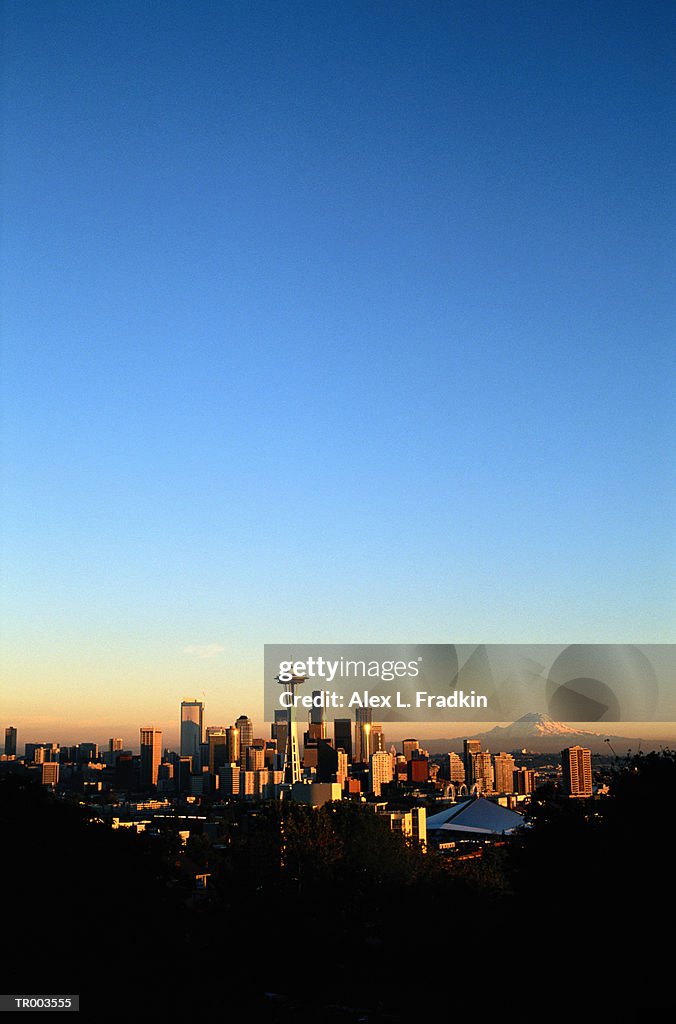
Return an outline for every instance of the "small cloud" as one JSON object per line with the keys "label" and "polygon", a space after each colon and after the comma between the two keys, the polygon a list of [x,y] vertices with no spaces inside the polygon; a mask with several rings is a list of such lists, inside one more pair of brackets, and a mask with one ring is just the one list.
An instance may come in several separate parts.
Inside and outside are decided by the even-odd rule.
{"label": "small cloud", "polygon": [[203,659],[207,659],[216,657],[226,650],[225,646],[217,644],[208,644],[204,645],[190,645],[184,648],[182,653]]}

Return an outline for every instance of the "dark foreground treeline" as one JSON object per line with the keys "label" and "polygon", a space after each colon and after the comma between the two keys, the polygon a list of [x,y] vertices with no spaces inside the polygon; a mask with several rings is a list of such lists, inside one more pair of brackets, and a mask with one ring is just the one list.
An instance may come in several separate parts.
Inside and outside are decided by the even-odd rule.
{"label": "dark foreground treeline", "polygon": [[[538,1019],[552,1011],[578,1010],[586,1016],[673,1006],[674,851],[670,836],[676,801],[676,755],[668,752],[637,757],[615,770],[610,796],[594,801],[569,801],[554,790],[538,792],[529,830],[478,860],[456,862],[409,848],[373,812],[349,803],[329,805],[316,812],[292,804],[270,805],[253,814],[240,806],[223,825],[218,849],[198,835],[182,851],[176,834],[152,838],[87,822],[83,809],[56,800],[39,787],[11,775],[0,784],[0,824],[2,848],[2,992],[37,994],[80,993],[87,1015],[137,1015],[154,1009],[167,1017],[250,1014],[253,1021],[450,1020],[462,1011]],[[194,874],[210,872],[208,896],[194,896]]]}

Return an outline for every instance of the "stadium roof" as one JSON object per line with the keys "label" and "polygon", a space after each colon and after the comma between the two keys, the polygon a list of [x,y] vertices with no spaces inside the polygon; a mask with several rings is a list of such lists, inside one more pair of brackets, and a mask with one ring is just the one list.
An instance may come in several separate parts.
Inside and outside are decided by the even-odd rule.
{"label": "stadium roof", "polygon": [[474,797],[456,804],[427,819],[427,832],[452,832],[488,835],[508,834],[525,823],[522,815],[503,806],[481,797]]}

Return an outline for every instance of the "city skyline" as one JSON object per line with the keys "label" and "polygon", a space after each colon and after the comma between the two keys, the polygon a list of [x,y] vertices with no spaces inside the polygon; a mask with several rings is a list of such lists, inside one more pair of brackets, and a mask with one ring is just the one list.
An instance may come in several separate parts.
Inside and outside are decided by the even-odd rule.
{"label": "city skyline", "polygon": [[[47,725],[30,723],[37,720],[23,721],[7,717],[7,727],[12,726],[17,729],[17,746],[22,749],[25,743],[58,742],[67,746],[79,743],[96,742],[100,748],[106,747],[110,738],[121,736],[125,749],[139,750],[138,729],[152,727],[163,734],[163,747],[180,751],[180,713],[171,720],[156,716],[147,720],[143,726],[137,720],[124,729],[115,730],[112,726],[99,725],[97,730],[64,720]],[[391,722],[382,727],[385,739],[385,750],[392,742],[401,746],[406,738],[413,736],[420,741],[445,739],[457,741],[485,733],[497,726],[510,726],[511,722]],[[656,740],[676,744],[676,722],[605,722],[606,729],[599,728],[600,722],[578,723],[571,725],[571,731],[612,738],[616,734],[641,736],[645,741]],[[245,713],[215,715],[212,723],[205,706],[204,733],[209,729],[234,726],[239,714]],[[270,739],[274,723],[265,721],[262,716],[251,716],[255,733]],[[304,747],[302,739],[308,719],[302,716],[297,723],[300,748]],[[357,731],[357,719],[353,715],[350,719],[352,730],[352,742],[354,747]],[[328,722],[329,738],[334,736],[334,722]],[[500,753],[496,746],[490,754]],[[497,745],[505,742],[496,737]],[[534,741],[531,749],[538,749]]]}

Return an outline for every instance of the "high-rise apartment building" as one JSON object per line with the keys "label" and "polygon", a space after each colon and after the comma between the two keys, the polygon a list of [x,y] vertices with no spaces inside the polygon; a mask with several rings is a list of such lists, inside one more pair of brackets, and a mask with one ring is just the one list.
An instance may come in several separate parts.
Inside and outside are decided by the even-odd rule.
{"label": "high-rise apartment building", "polygon": [[505,752],[501,752],[494,756],[493,760],[494,766],[494,781],[495,791],[500,794],[512,794],[514,791],[514,782],[515,762],[513,756]]}
{"label": "high-rise apartment building", "polygon": [[372,709],[368,708],[357,708],[355,718],[356,723],[355,732],[355,740],[354,759],[356,763],[368,763],[371,751],[370,736],[372,721]]}
{"label": "high-rise apartment building", "polygon": [[487,751],[479,751],[472,754],[472,785],[477,785],[481,792],[493,792],[494,788],[494,774],[491,754]]}
{"label": "high-rise apartment building", "polygon": [[142,786],[157,786],[158,772],[161,761],[162,741],[162,731],[150,727],[140,728],[141,775],[140,780]]}
{"label": "high-rise apartment building", "polygon": [[383,784],[392,781],[393,776],[392,761],[389,753],[384,751],[377,751],[371,755],[370,759],[369,778],[369,789],[377,796],[381,796],[381,788]]}
{"label": "high-rise apartment building", "polygon": [[123,750],[123,739],[118,737],[119,738],[110,738],[108,742],[109,744],[109,753],[112,753]]}
{"label": "high-rise apartment building", "polygon": [[203,716],[204,706],[201,701],[194,699],[181,701],[180,746],[180,755],[192,757],[193,771],[199,771],[201,762],[201,747],[203,740]]}
{"label": "high-rise apartment building", "polygon": [[466,778],[465,765],[462,758],[456,752],[449,752],[448,757],[448,777],[450,781],[456,784],[460,784],[464,783]]}
{"label": "high-rise apartment building", "polygon": [[534,791],[535,785],[535,770],[523,767],[515,770],[514,777],[515,792],[519,795],[529,795]]}
{"label": "high-rise apartment building", "polygon": [[571,797],[592,797],[592,787],[591,750],[575,745],[562,751],[563,786],[567,794]]}
{"label": "high-rise apartment building", "polygon": [[474,766],[473,763],[473,755],[481,751],[481,741],[474,739],[465,739],[463,743],[463,757],[465,768],[465,781],[469,785],[475,781],[473,773]]}

